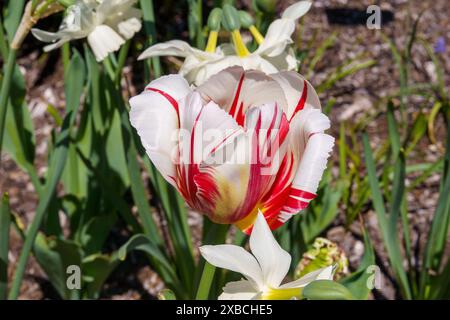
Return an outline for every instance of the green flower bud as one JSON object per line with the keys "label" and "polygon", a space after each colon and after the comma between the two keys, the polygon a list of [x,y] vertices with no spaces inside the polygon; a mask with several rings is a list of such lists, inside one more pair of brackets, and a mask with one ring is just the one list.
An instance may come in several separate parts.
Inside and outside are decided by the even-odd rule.
{"label": "green flower bud", "polygon": [[334,278],[337,280],[347,274],[348,274],[348,260],[344,252],[334,243],[327,239],[318,237],[314,242],[311,249],[304,253],[302,258],[295,271],[295,280],[311,272],[334,264],[336,267]]}
{"label": "green flower bud", "polygon": [[220,29],[222,18],[222,9],[218,8],[216,8],[211,11],[207,21],[208,27],[210,31],[219,31]]}
{"label": "green flower bud", "polygon": [[264,13],[273,13],[277,10],[276,9],[277,0],[253,0],[253,5],[255,9],[255,10],[260,11]]}
{"label": "green flower bud", "polygon": [[239,14],[237,10],[237,9],[230,5],[226,4],[223,7],[223,18],[222,22],[225,29],[230,32],[235,30],[239,30],[241,25],[240,24]]}
{"label": "green flower bud", "polygon": [[244,28],[250,28],[250,26],[254,25],[255,22],[253,18],[248,12],[241,10],[237,13],[239,13],[239,17],[241,25]]}

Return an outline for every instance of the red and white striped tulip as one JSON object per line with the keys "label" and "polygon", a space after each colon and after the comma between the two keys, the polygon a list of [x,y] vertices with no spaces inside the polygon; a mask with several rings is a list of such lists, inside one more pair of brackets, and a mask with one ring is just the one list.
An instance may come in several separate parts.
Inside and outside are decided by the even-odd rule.
{"label": "red and white striped tulip", "polygon": [[179,191],[191,208],[206,215],[214,222],[235,225],[248,234],[260,209],[270,228],[274,230],[300,211],[306,208],[311,200],[315,198],[318,186],[334,143],[334,138],[324,133],[330,126],[330,120],[321,112],[319,98],[311,85],[298,73],[291,71],[267,75],[259,71],[245,71],[240,67],[231,67],[217,74],[197,88],[191,88],[185,79],[180,75],[165,76],[151,82],[141,94],[131,98],[130,121],[137,131],[149,157],[167,181]]}

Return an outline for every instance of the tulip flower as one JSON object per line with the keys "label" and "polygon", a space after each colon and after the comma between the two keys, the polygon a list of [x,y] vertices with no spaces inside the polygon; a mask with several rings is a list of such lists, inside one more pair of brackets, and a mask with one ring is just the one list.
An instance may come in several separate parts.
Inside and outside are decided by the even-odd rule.
{"label": "tulip flower", "polygon": [[287,274],[291,263],[291,257],[289,253],[282,249],[275,239],[262,214],[260,212],[257,217],[253,231],[250,236],[249,243],[252,254],[251,254],[241,247],[233,245],[207,245],[200,247],[201,255],[211,264],[217,267],[223,268],[240,273],[247,279],[227,283],[223,289],[223,293],[219,296],[219,300],[279,300],[302,299],[302,289],[310,283],[316,280],[332,280],[333,276],[333,266],[328,266],[310,273],[295,281],[280,285]]}
{"label": "tulip flower", "polygon": [[164,178],[178,190],[191,208],[206,215],[215,223],[234,224],[246,233],[250,233],[257,214],[261,210],[272,229],[276,229],[305,207],[315,197],[318,186],[334,143],[334,138],[323,132],[330,127],[329,119],[321,112],[319,99],[313,88],[302,76],[295,72],[281,72],[269,76],[256,70],[244,71],[242,67],[230,67],[209,79],[205,84],[193,89],[181,75],[164,76],[151,82],[142,94],[131,98],[130,120],[139,135],[149,157]]}
{"label": "tulip flower", "polygon": [[69,7],[58,31],[54,33],[49,32],[38,29],[32,29],[32,34],[41,41],[53,43],[44,47],[44,51],[50,51],[59,47],[69,41],[76,39],[86,38],[95,55],[97,61],[101,61],[110,53],[116,51],[129,39],[133,37],[135,33],[141,29],[141,11],[133,6],[138,0],[78,0],[75,4]]}
{"label": "tulip flower", "polygon": [[[174,40],[154,45],[145,50],[139,57],[139,59],[144,59],[156,56],[177,56],[185,58],[184,62],[179,71],[189,82],[196,85],[200,85],[213,75],[231,66],[241,66],[246,70],[259,70],[268,74],[284,71],[297,70],[298,64],[293,48],[289,45],[293,43],[291,37],[295,29],[296,20],[308,12],[311,6],[311,1],[299,1],[286,9],[281,18],[276,20],[271,23],[264,38],[259,33],[252,24],[249,29],[254,36],[260,46],[252,53],[248,52],[240,36],[239,30],[232,30],[233,44],[227,43],[221,45],[216,48],[208,46],[205,51],[192,47],[186,42],[179,40]],[[217,30],[212,30],[212,34],[215,38],[217,34]]]}

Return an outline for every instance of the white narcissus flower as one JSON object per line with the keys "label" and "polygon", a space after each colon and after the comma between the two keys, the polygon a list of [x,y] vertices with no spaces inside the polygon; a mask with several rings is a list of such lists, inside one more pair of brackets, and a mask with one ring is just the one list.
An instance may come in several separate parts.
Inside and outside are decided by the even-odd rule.
{"label": "white narcissus flower", "polygon": [[308,12],[311,6],[311,1],[299,1],[286,9],[281,18],[273,21],[270,25],[263,41],[255,51],[244,57],[236,55],[235,47],[231,44],[224,44],[218,47],[215,52],[206,52],[192,47],[186,42],[179,40],[173,40],[151,46],[140,55],[139,59],[144,59],[156,56],[177,56],[185,58],[184,62],[179,71],[189,82],[196,85],[200,85],[213,75],[231,66],[241,66],[246,70],[259,70],[267,74],[275,73],[281,71],[297,70],[298,62],[293,49],[290,45],[293,43],[291,37],[295,29],[296,20]]}
{"label": "white narcissus flower", "polygon": [[69,7],[58,31],[54,33],[49,32],[38,29],[32,29],[33,35],[39,40],[53,43],[43,48],[46,52],[59,47],[66,42],[76,39],[87,38],[89,44],[93,51],[97,61],[102,61],[110,53],[116,51],[129,39],[133,37],[135,33],[141,29],[141,18],[142,14],[140,10],[133,6],[138,0],[78,0],[75,4]]}
{"label": "white narcissus flower", "polygon": [[289,283],[281,284],[288,272],[291,261],[291,257],[289,253],[282,249],[275,239],[262,214],[259,212],[250,238],[249,243],[252,254],[251,254],[241,247],[233,245],[207,245],[200,247],[200,251],[205,260],[217,267],[227,269],[241,274],[247,279],[228,283],[223,289],[223,293],[219,297],[220,300],[247,300],[251,299],[274,300],[302,299],[302,289],[314,280],[333,280],[333,266],[324,267],[308,274],[297,280]]}
{"label": "white narcissus flower", "polygon": [[234,224],[248,234],[260,209],[272,229],[276,229],[296,214],[307,207],[310,201],[315,198],[317,189],[334,143],[334,138],[324,133],[330,126],[330,120],[320,111],[320,101],[313,87],[298,73],[291,71],[268,75],[256,70],[244,71],[242,67],[230,67],[214,76],[202,85],[193,90],[181,75],[169,75],[152,81],[141,94],[130,99],[130,121],[137,131],[149,157],[164,178],[178,190],[191,208],[206,215],[215,223]]}

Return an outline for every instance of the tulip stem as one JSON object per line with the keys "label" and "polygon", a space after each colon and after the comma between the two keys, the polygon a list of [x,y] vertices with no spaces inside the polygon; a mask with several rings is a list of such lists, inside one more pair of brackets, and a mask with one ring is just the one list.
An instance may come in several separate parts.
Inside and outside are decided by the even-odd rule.
{"label": "tulip stem", "polygon": [[211,286],[214,276],[216,267],[207,262],[205,262],[199,286],[196,297],[196,300],[207,300],[208,298]]}

